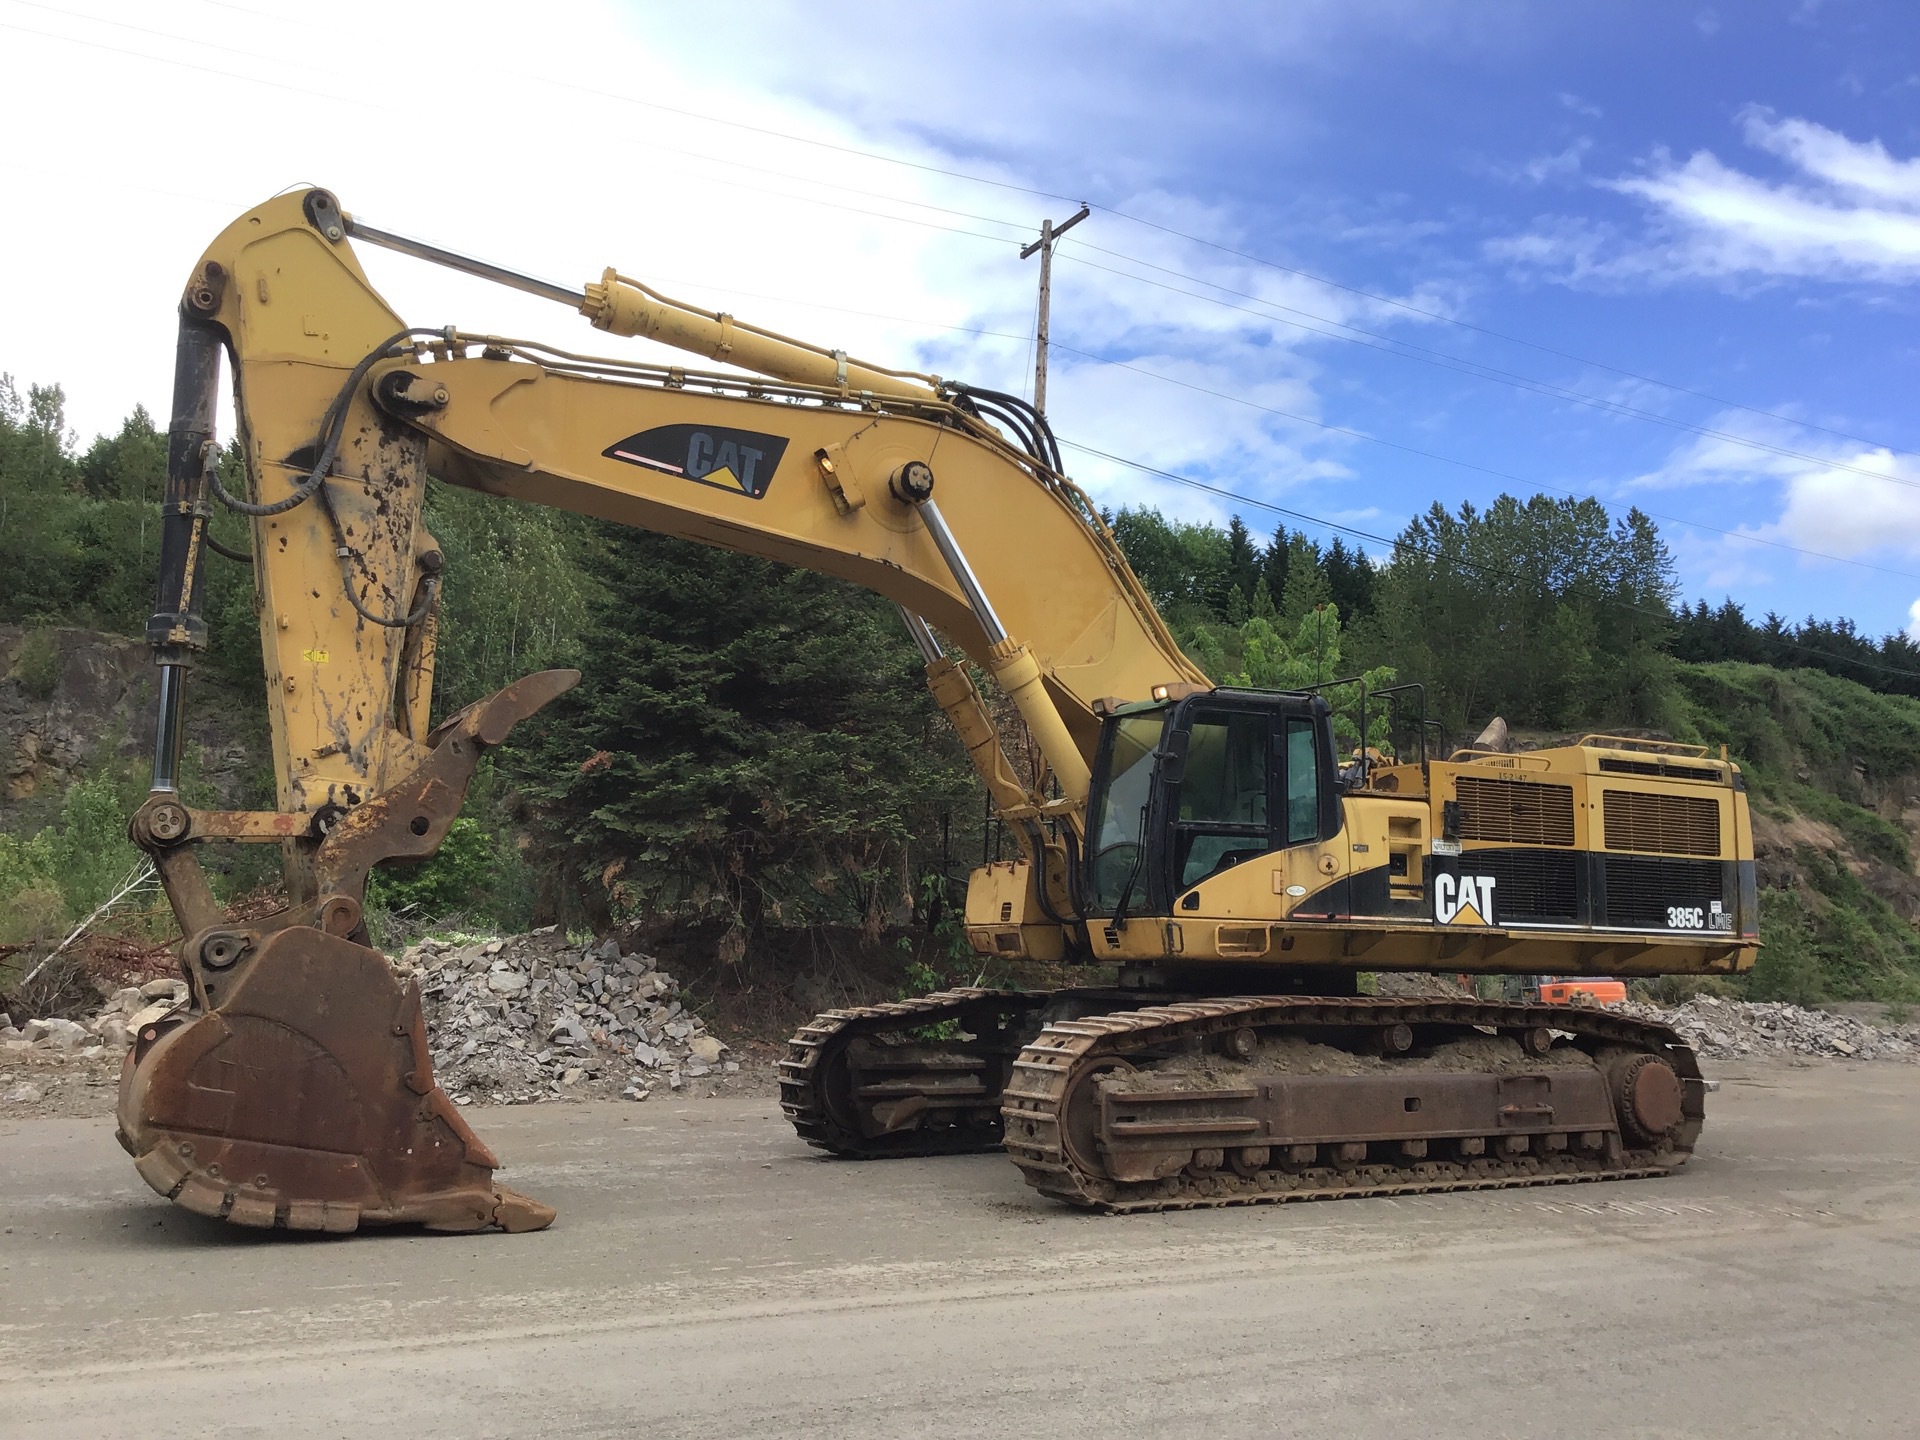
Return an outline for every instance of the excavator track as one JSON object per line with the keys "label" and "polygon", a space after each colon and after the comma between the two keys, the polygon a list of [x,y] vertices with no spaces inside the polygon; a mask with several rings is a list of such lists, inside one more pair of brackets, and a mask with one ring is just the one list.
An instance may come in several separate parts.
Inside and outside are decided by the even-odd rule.
{"label": "excavator track", "polygon": [[[1051,1023],[1020,1053],[1004,1097],[1005,1146],[1029,1183],[1044,1194],[1079,1207],[1118,1212],[1500,1188],[1665,1175],[1684,1165],[1703,1125],[1705,1084],[1692,1051],[1671,1028],[1592,1010],[1461,1001],[1236,997],[1178,1003]],[[1270,1046],[1288,1041],[1345,1048],[1355,1062],[1348,1073],[1263,1073]],[[1420,1053],[1462,1042],[1506,1047],[1514,1057],[1497,1074],[1420,1066]],[[1221,1057],[1232,1074],[1223,1085],[1192,1070],[1182,1078],[1137,1067],[1180,1056]]]}
{"label": "excavator track", "polygon": [[[984,1152],[1001,1146],[1001,1093],[1019,1043],[1021,1023],[1052,1001],[1055,993],[959,988],[904,1001],[821,1012],[794,1034],[778,1067],[782,1109],[807,1143],[846,1158],[869,1159]],[[965,1035],[936,1033],[964,1029]]]}

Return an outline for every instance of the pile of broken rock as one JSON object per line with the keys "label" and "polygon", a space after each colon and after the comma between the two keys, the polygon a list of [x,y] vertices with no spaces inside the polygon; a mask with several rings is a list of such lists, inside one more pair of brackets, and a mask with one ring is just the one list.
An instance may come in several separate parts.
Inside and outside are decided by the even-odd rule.
{"label": "pile of broken rock", "polygon": [[527,934],[455,942],[426,939],[404,951],[396,968],[421,984],[436,1079],[456,1103],[515,1103],[593,1095],[644,1099],[662,1085],[672,1092],[739,1071],[739,1064],[680,999],[678,982],[645,953],[623,951],[618,939],[586,944],[571,941],[555,926]]}
{"label": "pile of broken rock", "polygon": [[1784,1002],[1745,1002],[1700,995],[1673,1009],[1631,1004],[1620,1008],[1631,1014],[1669,1024],[1701,1055],[1717,1059],[1802,1056],[1847,1059],[1920,1061],[1920,1024],[1877,1026],[1843,1014],[1807,1009]]}
{"label": "pile of broken rock", "polygon": [[29,1019],[19,1028],[0,1023],[0,1047],[73,1053],[87,1059],[110,1053],[117,1059],[141,1027],[163,1017],[176,1005],[187,998],[188,988],[184,980],[167,978],[121,988],[108,999],[103,1009],[86,1024],[63,1018]]}

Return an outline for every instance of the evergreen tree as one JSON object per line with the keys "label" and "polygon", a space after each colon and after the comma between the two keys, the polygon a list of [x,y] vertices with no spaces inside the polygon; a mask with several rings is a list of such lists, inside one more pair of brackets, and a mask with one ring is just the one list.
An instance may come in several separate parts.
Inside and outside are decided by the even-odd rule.
{"label": "evergreen tree", "polygon": [[861,926],[873,936],[909,902],[919,871],[940,865],[941,815],[973,793],[970,772],[946,721],[927,696],[920,661],[889,603],[837,580],[644,532],[598,526],[592,568],[599,587],[581,656],[583,684],[555,706],[515,767],[544,837],[596,915],[666,917],[721,926],[723,952],[737,957],[775,927]]}
{"label": "evergreen tree", "polygon": [[1294,626],[1322,605],[1331,603],[1332,596],[1317,544],[1303,533],[1297,532],[1289,540],[1285,587],[1276,597],[1279,615],[1286,626]]}
{"label": "evergreen tree", "polygon": [[1348,549],[1336,534],[1321,562],[1326,577],[1329,599],[1350,622],[1372,615],[1374,608],[1375,571],[1372,562],[1365,552],[1357,547]]}
{"label": "evergreen tree", "polygon": [[1263,577],[1267,588],[1276,603],[1285,592],[1289,559],[1291,554],[1291,538],[1288,530],[1284,523],[1277,528],[1261,555]]}
{"label": "evergreen tree", "polygon": [[1225,576],[1230,592],[1222,606],[1231,623],[1241,623],[1232,619],[1232,594],[1238,594],[1241,610],[1240,621],[1244,620],[1254,601],[1256,591],[1262,580],[1260,554],[1252,541],[1247,528],[1239,516],[1235,515],[1230,520],[1226,535]]}

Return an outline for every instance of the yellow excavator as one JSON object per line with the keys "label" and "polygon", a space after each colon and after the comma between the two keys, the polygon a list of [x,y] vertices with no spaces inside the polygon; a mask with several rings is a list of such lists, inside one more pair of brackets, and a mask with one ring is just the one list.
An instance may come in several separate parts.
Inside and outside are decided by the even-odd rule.
{"label": "yellow excavator", "polygon": [[[342,1232],[386,1222],[449,1230],[542,1228],[555,1212],[495,1182],[496,1159],[433,1080],[420,995],[371,944],[362,909],[371,867],[431,855],[448,832],[481,754],[579,679],[567,670],[535,674],[436,724],[430,714],[442,553],[421,522],[428,478],[839,575],[892,599],[1019,855],[972,874],[965,932],[981,955],[1087,964],[1091,984],[1049,991],[970,989],[818,1016],[793,1037],[781,1067],[782,1105],[804,1138],[838,1155],[877,1157],[1005,1148],[1033,1186],[1068,1203],[1114,1211],[1661,1175],[1685,1162],[1702,1127],[1705,1086],[1692,1053],[1672,1030],[1597,1008],[1503,1004],[1460,992],[1398,999],[1358,993],[1361,972],[1726,974],[1750,967],[1759,944],[1750,821],[1738,767],[1702,749],[1601,736],[1530,754],[1425,751],[1338,753],[1333,709],[1320,695],[1217,687],[1183,655],[1036,412],[1013,396],[872,364],[674,301],[613,271],[574,290],[375,228],[317,188],[272,199],[228,225],[194,268],[181,301],[157,610],[148,633],[160,669],[152,790],[129,829],[157,866],[179,926],[190,998],[137,1036],[122,1074],[117,1133],[147,1183],[188,1209],[243,1225]],[[271,812],[199,811],[179,793],[185,676],[207,638],[199,601],[215,505],[247,515],[278,791]],[[355,242],[385,247],[565,304],[611,335],[646,337],[730,368],[703,370],[584,355],[533,341],[412,326],[380,299],[356,259]],[[285,908],[236,922],[217,904],[197,856],[202,841],[276,844],[284,855]],[[229,358],[246,485],[231,494],[217,469],[214,418],[223,354]],[[1011,709],[989,709],[973,665]]]}

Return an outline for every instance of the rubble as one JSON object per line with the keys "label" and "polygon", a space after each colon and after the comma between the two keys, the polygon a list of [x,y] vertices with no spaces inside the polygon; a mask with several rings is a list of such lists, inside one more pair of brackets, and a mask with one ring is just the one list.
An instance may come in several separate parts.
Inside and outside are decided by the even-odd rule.
{"label": "rubble", "polygon": [[67,1019],[52,1018],[29,1020],[21,1030],[21,1038],[31,1045],[70,1051],[81,1049],[90,1039],[87,1029],[76,1022]]}
{"label": "rubble", "polygon": [[1882,1027],[1843,1015],[1779,1002],[1745,1002],[1700,995],[1673,1009],[1633,1003],[1606,1007],[1673,1026],[1703,1057],[1718,1059],[1773,1058],[1796,1056],[1920,1062],[1920,1024]]}
{"label": "rubble", "polygon": [[683,1004],[676,979],[643,952],[624,952],[618,940],[584,944],[571,941],[554,926],[530,934],[456,942],[426,939],[407,949],[395,964],[400,973],[420,980],[436,1079],[456,1104],[525,1102],[590,1095],[643,1100],[662,1084],[676,1092],[692,1081],[739,1070],[724,1044]]}
{"label": "rubble", "polygon": [[[435,1076],[457,1104],[621,1097],[642,1101],[658,1089],[699,1095],[742,1070],[736,1056],[686,1005],[677,980],[643,952],[624,950],[618,940],[581,944],[552,927],[531,934],[458,940],[425,939],[405,950],[393,964],[402,979],[419,980]],[[29,1020],[16,1030],[0,1014],[0,1056],[53,1062],[119,1058],[143,1027],[159,1020],[188,997],[184,979],[165,978],[119,988],[86,1024],[66,1019]]]}

